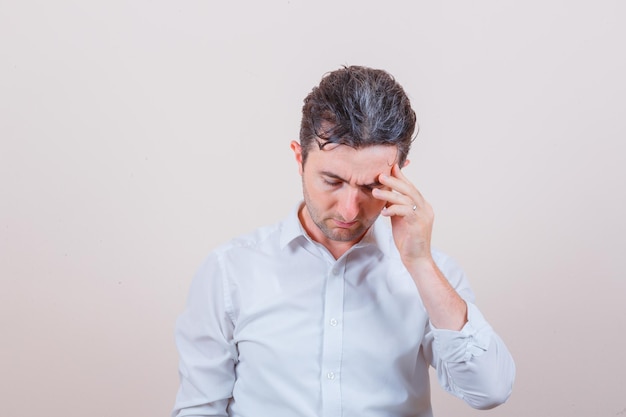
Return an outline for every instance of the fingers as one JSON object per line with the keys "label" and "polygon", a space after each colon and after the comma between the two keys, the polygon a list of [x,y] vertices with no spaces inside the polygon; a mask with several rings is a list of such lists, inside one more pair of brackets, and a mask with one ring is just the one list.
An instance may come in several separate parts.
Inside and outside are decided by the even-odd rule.
{"label": "fingers", "polygon": [[404,175],[397,164],[392,168],[391,175],[380,174],[379,179],[380,183],[389,189],[374,189],[373,196],[378,199],[386,201],[387,203],[384,213],[386,215],[400,215],[405,216],[414,212],[413,207],[415,206],[417,210],[424,206],[425,202],[421,194],[417,189]]}
{"label": "fingers", "polygon": [[396,190],[411,197],[414,202],[419,206],[425,201],[422,195],[419,191],[404,174],[397,163],[392,170],[392,176],[387,178],[390,182],[396,183],[391,188]]}

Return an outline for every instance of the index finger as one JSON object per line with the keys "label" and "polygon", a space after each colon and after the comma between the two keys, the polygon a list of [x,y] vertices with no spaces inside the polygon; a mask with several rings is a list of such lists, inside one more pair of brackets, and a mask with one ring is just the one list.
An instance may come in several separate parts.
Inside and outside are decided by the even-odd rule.
{"label": "index finger", "polygon": [[384,185],[389,187],[397,192],[408,196],[418,205],[422,203],[424,199],[420,192],[414,185],[402,172],[398,164],[395,164],[392,168],[391,175],[380,174],[379,181]]}

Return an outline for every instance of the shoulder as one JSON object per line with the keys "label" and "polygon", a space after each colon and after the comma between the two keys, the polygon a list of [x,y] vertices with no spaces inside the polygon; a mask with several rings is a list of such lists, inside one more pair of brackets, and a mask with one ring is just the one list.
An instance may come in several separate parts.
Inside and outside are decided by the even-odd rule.
{"label": "shoulder", "polygon": [[209,256],[221,259],[241,253],[268,252],[276,251],[279,246],[280,242],[281,231],[283,227],[283,221],[277,223],[260,227],[251,232],[237,236],[215,248]]}
{"label": "shoulder", "polygon": [[278,239],[280,231],[282,228],[282,221],[274,224],[260,227],[249,233],[234,237],[227,245],[231,247],[247,247],[260,246],[268,243],[275,239]]}
{"label": "shoulder", "polygon": [[220,245],[208,253],[203,260],[195,275],[198,281],[218,283],[226,288],[231,286],[230,281],[237,277],[249,275],[261,264],[261,260],[274,257],[279,247],[279,240],[282,222],[272,225],[260,227],[252,232],[238,236]]}

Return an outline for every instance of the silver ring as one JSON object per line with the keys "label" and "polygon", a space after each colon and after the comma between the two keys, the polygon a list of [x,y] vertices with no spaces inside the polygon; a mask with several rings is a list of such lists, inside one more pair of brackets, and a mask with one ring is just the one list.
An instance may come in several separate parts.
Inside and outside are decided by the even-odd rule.
{"label": "silver ring", "polygon": [[413,205],[412,210],[415,211],[416,211],[417,207],[416,205]]}

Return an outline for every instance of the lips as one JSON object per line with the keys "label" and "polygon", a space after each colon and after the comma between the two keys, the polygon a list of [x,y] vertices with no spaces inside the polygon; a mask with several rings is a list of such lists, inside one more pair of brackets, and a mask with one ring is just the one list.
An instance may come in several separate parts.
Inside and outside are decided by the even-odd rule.
{"label": "lips", "polygon": [[344,228],[350,228],[358,222],[356,221],[348,222],[344,222],[334,219],[333,220],[337,227]]}

